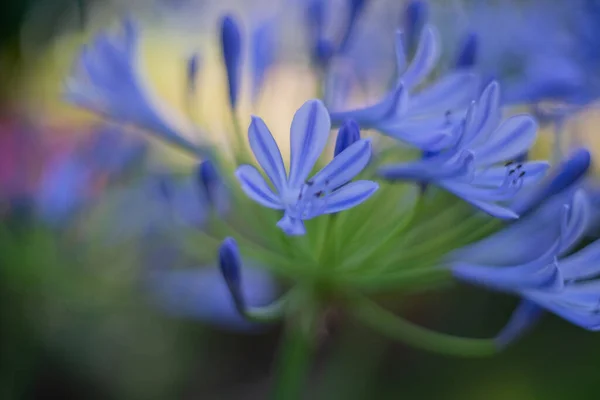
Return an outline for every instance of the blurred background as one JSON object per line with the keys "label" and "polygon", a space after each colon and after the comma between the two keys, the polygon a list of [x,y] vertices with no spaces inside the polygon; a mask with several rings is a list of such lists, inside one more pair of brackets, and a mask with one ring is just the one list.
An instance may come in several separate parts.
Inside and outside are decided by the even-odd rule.
{"label": "blurred background", "polygon": [[[245,127],[252,113],[264,118],[281,143],[287,143],[290,119],[299,106],[319,90],[319,75],[306,40],[306,0],[6,0],[0,7],[0,328],[0,399],[266,399],[281,327],[252,325],[239,318],[215,265],[216,255],[206,254],[192,228],[206,217],[188,184],[195,161],[142,135],[136,128],[116,124],[75,108],[63,100],[63,88],[80,48],[102,30],[114,29],[125,15],[136,18],[142,28],[142,68],[154,90],[170,107],[200,124],[213,142],[224,145],[232,130],[227,101],[227,81],[221,59],[219,17],[227,11],[239,18],[247,41],[267,21],[274,23],[274,53],[259,91],[251,82],[252,68],[245,68],[239,115]],[[475,64],[486,77],[500,79],[508,105],[535,112],[543,126],[535,152],[555,159],[584,144],[595,155],[600,153],[596,96],[600,94],[600,1],[588,0],[431,0],[427,17],[439,28],[444,45],[441,69],[453,66],[468,35],[478,36]],[[324,399],[597,399],[600,392],[600,337],[549,315],[532,333],[500,355],[487,359],[464,360],[432,355],[393,343],[339,315],[324,334],[308,383],[309,398]],[[395,75],[394,31],[407,27],[407,1],[368,0],[345,57],[333,67],[350,71],[360,89],[351,101],[364,102],[378,97]],[[461,335],[489,337],[499,330],[516,304],[516,299],[462,286],[450,290],[407,297],[388,296],[390,307],[427,326]],[[279,292],[272,278],[259,268],[249,270],[244,283],[248,298],[255,304],[270,302]],[[337,13],[332,12],[326,25],[335,31]],[[331,0],[332,8],[342,10],[347,0]],[[560,135],[553,134],[558,118],[565,124]],[[195,57],[195,73],[190,77],[190,59]],[[251,65],[252,54],[243,57]]]}

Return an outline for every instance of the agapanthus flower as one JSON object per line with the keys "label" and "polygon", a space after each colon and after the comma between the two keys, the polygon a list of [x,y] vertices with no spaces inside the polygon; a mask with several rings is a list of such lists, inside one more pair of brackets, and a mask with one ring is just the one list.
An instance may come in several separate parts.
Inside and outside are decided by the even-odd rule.
{"label": "agapanthus flower", "polygon": [[198,154],[202,154],[204,147],[187,136],[192,134],[190,126],[184,126],[185,120],[175,115],[173,110],[167,110],[167,106],[159,102],[141,73],[140,66],[138,27],[130,20],[125,20],[122,24],[122,31],[119,35],[99,34],[91,45],[84,47],[77,59],[72,74],[66,81],[65,98],[71,103],[122,123],[132,124],[148,130],[169,142]]}
{"label": "agapanthus flower", "polygon": [[[541,307],[587,329],[594,330],[600,329],[600,323],[598,302],[600,298],[600,287],[595,279],[600,273],[597,263],[600,258],[600,242],[595,242],[580,250],[571,252],[584,236],[589,227],[590,206],[584,191],[579,190],[574,195],[570,204],[552,202],[546,210],[536,213],[508,228],[510,232],[501,232],[455,253],[450,264],[454,276],[461,280],[502,291],[516,294],[524,299],[524,304],[517,308],[511,321],[497,339],[502,346],[509,342],[535,321]],[[530,250],[519,255],[502,256],[496,251],[486,252],[486,249],[496,248],[500,249],[513,248],[518,241],[521,246],[527,246]],[[549,221],[546,217],[548,211],[555,216],[562,216]]]}
{"label": "agapanthus flower", "polygon": [[472,104],[463,124],[455,129],[455,144],[442,151],[432,154],[417,161],[380,167],[379,173],[386,179],[401,180],[411,180],[428,184],[435,184],[451,192],[491,215],[500,218],[518,218],[517,214],[503,204],[511,201],[521,188],[535,182],[543,177],[549,166],[548,162],[514,162],[516,158],[528,151],[535,141],[537,128],[535,120],[527,115],[515,115],[501,122],[502,116],[500,105],[499,85],[493,81],[482,94],[478,102]]}
{"label": "agapanthus flower", "polygon": [[432,26],[425,26],[422,31],[420,41],[414,57],[407,66],[406,53],[401,32],[396,35],[396,50],[398,77],[395,88],[389,92],[377,103],[367,107],[346,111],[331,111],[331,118],[334,125],[338,125],[348,119],[353,119],[364,128],[373,128],[389,136],[426,151],[438,151],[448,146],[452,139],[452,130],[459,118],[471,101],[475,99],[479,90],[479,78],[472,71],[465,69],[450,72],[431,85],[418,91],[418,88],[433,71],[440,56],[438,33]]}
{"label": "agapanthus flower", "polygon": [[[248,130],[248,144],[260,169],[253,165],[237,120],[242,108],[233,113],[237,142],[230,155],[217,146],[210,147],[212,157],[200,159],[190,174],[194,196],[183,196],[201,209],[199,224],[175,224],[182,252],[198,265],[219,265],[232,304],[242,316],[254,321],[284,321],[294,354],[310,355],[322,318],[330,307],[346,309],[347,315],[388,336],[428,350],[462,356],[493,355],[505,345],[505,339],[520,334],[518,314],[495,339],[460,338],[421,327],[391,313],[371,299],[371,294],[386,291],[417,291],[449,283],[453,276],[522,296],[531,304],[549,308],[547,296],[562,296],[571,286],[583,283],[565,280],[560,265],[572,253],[591,220],[583,195],[577,193],[571,206],[565,209],[565,196],[572,196],[574,183],[589,166],[584,155],[576,157],[573,162],[561,165],[562,171],[540,186],[531,186],[543,177],[549,165],[544,161],[525,161],[537,135],[537,122],[529,115],[513,115],[503,120],[498,83],[492,82],[480,94],[479,78],[469,69],[471,48],[465,49],[465,64],[428,86],[426,80],[432,74],[440,53],[435,28],[424,26],[417,51],[407,68],[403,39],[397,36],[399,76],[394,88],[376,105],[346,112],[329,112],[320,100],[307,100],[295,114],[290,128],[290,161],[288,169],[275,139],[262,119],[253,115]],[[285,282],[281,297],[266,305],[251,305],[244,291],[244,271],[247,265],[265,269]],[[406,163],[408,153],[393,144],[372,159],[371,138],[362,138],[359,127],[377,130],[417,149],[419,160]],[[169,185],[154,185],[161,204],[170,211],[186,209],[173,200]],[[225,213],[218,213],[218,187],[225,188],[230,206]],[[282,363],[282,375],[296,379],[297,365]],[[292,389],[285,386],[278,398],[297,396],[299,378]],[[331,120],[341,127],[334,142],[330,140]],[[552,197],[549,203],[538,207],[540,192]],[[525,214],[524,220],[507,223],[498,219],[515,219],[519,210]],[[169,285],[166,298],[171,305],[176,285]],[[492,263],[478,262],[495,253],[501,255]],[[322,15],[316,13],[315,26],[322,30]],[[333,153],[332,161],[323,153],[330,143]],[[577,267],[576,280],[590,275]],[[179,220],[195,221],[184,213]],[[375,180],[380,175],[387,179],[379,184]],[[562,224],[555,219],[562,212]],[[512,241],[524,237],[521,244]]]}
{"label": "agapanthus flower", "polygon": [[348,183],[366,167],[371,155],[371,145],[368,139],[360,139],[340,153],[326,166],[309,180],[308,176],[326,146],[331,126],[328,113],[321,101],[313,100],[305,103],[295,114],[290,130],[291,152],[291,164],[288,176],[285,169],[280,151],[272,135],[263,121],[257,117],[253,117],[248,133],[249,142],[256,159],[267,175],[276,191],[271,189],[256,168],[250,165],[242,165],[236,171],[236,176],[246,194],[255,201],[266,207],[278,210],[284,210],[284,217],[276,224],[289,235],[301,235],[305,233],[304,221],[321,215],[334,213],[351,208],[367,200],[378,189],[378,184],[372,181],[364,180]]}

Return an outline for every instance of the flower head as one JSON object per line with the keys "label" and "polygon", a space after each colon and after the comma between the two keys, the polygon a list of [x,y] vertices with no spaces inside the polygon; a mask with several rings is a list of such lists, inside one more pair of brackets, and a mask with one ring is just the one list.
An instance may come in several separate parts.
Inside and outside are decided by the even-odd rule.
{"label": "flower head", "polygon": [[410,64],[407,65],[402,33],[397,33],[396,44],[396,53],[399,78],[396,83],[396,87],[385,95],[382,100],[373,105],[358,109],[331,113],[331,118],[335,126],[348,119],[353,119],[364,128],[374,128],[389,136],[426,151],[436,151],[448,146],[452,139],[452,131],[457,121],[455,114],[466,108],[475,97],[479,89],[479,78],[467,69],[453,71],[425,89],[416,90],[433,71],[440,56],[438,33],[432,26],[426,26],[422,31],[418,48]]}
{"label": "flower head", "polygon": [[363,139],[357,141],[335,157],[330,163],[310,179],[307,178],[326,146],[331,126],[327,111],[321,101],[313,100],[305,103],[295,114],[290,131],[291,147],[291,164],[288,176],[285,169],[280,151],[272,135],[263,121],[257,117],[253,117],[248,133],[250,145],[258,162],[267,175],[275,190],[271,189],[256,168],[250,165],[243,165],[236,170],[236,176],[246,194],[253,200],[266,207],[278,210],[284,210],[284,215],[277,225],[289,235],[301,235],[305,233],[303,221],[325,214],[331,214],[351,208],[361,203],[371,196],[378,188],[377,183],[370,181],[358,181],[349,183],[368,163],[371,153],[371,145],[369,140]]}
{"label": "flower head", "polygon": [[[600,241],[596,241],[581,250],[571,253],[589,229],[590,213],[590,204],[584,192],[580,190],[574,194],[570,205],[554,202],[549,204],[547,208],[480,242],[458,251],[451,257],[450,266],[455,278],[505,292],[515,293],[523,298],[524,302],[515,312],[510,322],[497,338],[501,345],[505,345],[534,323],[540,308],[544,308],[578,325],[591,330],[600,330],[600,287],[596,279],[600,274],[600,270],[597,266],[600,259]],[[507,253],[506,249],[513,249],[516,243],[530,250],[501,256],[497,251],[487,251],[495,248]],[[562,213],[562,219],[547,218],[548,211],[554,215]]]}
{"label": "flower head", "polygon": [[122,123],[137,125],[158,135],[167,141],[196,153],[202,153],[203,147],[185,136],[183,131],[176,126],[173,111],[163,112],[165,107],[153,94],[147,82],[140,73],[138,49],[139,41],[137,26],[131,20],[125,20],[122,24],[122,31],[119,35],[99,34],[91,45],[83,48],[76,61],[74,71],[66,82],[65,97],[71,103]]}
{"label": "flower head", "polygon": [[514,162],[513,160],[526,152],[533,144],[536,138],[537,124],[529,115],[515,115],[501,122],[500,96],[498,83],[492,82],[484,91],[478,103],[472,104],[463,124],[457,126],[454,132],[454,145],[418,161],[381,167],[379,173],[386,179],[399,180],[413,180],[418,182],[435,184],[451,192],[491,215],[501,218],[518,218],[517,214],[509,208],[501,204],[511,201],[521,188],[535,182],[543,177],[549,166],[548,162]]}

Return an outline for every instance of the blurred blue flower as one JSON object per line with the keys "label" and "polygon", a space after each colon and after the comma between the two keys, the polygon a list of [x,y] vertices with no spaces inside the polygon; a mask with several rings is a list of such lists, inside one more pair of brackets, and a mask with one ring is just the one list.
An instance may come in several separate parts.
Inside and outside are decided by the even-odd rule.
{"label": "blurred blue flower", "polygon": [[275,35],[276,21],[272,19],[268,19],[258,24],[251,33],[251,57],[252,85],[252,96],[253,102],[257,101],[259,95],[265,80],[265,76],[269,68],[274,64],[276,56],[276,39]]}
{"label": "blurred blue flower", "polygon": [[500,92],[499,85],[493,81],[483,92],[478,103],[473,103],[463,124],[459,125],[454,137],[455,144],[443,151],[432,153],[421,160],[380,167],[379,172],[382,177],[393,180],[411,180],[427,184],[431,183],[444,188],[491,215],[500,218],[509,219],[519,217],[514,211],[501,204],[511,201],[523,186],[527,186],[541,179],[549,167],[549,163],[540,161],[519,163],[511,161],[527,151],[533,144],[536,138],[537,124],[529,115],[512,116],[501,123]]}
{"label": "blurred blue flower", "polygon": [[364,181],[348,182],[364,169],[368,162],[371,154],[370,140],[360,139],[336,157],[323,169],[307,181],[308,176],[326,146],[331,126],[328,113],[320,100],[313,100],[305,103],[295,114],[291,128],[291,167],[287,176],[280,151],[272,135],[263,121],[257,117],[253,117],[248,133],[250,145],[258,162],[268,176],[276,191],[274,193],[258,170],[250,165],[242,165],[236,171],[236,176],[246,194],[253,200],[266,207],[278,210],[285,210],[283,218],[276,224],[289,235],[301,235],[306,232],[303,221],[324,214],[334,213],[351,208],[363,202],[377,190],[378,186],[374,181]]}
{"label": "blurred blue flower", "polygon": [[[483,240],[458,251],[450,256],[450,266],[455,278],[501,291],[515,293],[523,297],[524,303],[516,309],[511,321],[498,336],[498,344],[504,346],[516,338],[534,323],[541,307],[587,329],[596,330],[600,328],[600,316],[599,312],[600,288],[597,281],[590,280],[600,275],[598,264],[600,260],[600,241],[595,242],[583,249],[570,254],[590,228],[590,204],[584,190],[577,190],[573,196],[570,205],[565,205],[564,198],[551,202],[522,220]],[[556,218],[561,213],[563,218]]]}
{"label": "blurred blue flower", "polygon": [[121,35],[110,36],[106,33],[99,34],[92,45],[83,49],[76,60],[74,71],[66,81],[65,96],[67,101],[111,119],[124,123],[133,124],[151,131],[167,141],[197,153],[202,152],[204,148],[188,139],[175,129],[172,123],[166,119],[167,114],[160,114],[158,100],[151,93],[148,84],[140,73],[138,49],[138,30],[131,20],[124,20]]}
{"label": "blurred blue flower", "polygon": [[437,31],[432,26],[427,26],[423,29],[417,51],[410,64],[406,67],[406,56],[401,32],[397,33],[396,46],[397,65],[399,75],[395,89],[387,93],[381,101],[368,107],[348,111],[331,112],[331,118],[334,125],[339,125],[348,119],[353,119],[364,128],[373,128],[389,136],[426,151],[436,151],[447,147],[452,139],[452,132],[456,124],[456,112],[462,112],[477,95],[480,83],[478,76],[467,70],[457,70],[448,74],[427,88],[412,93],[432,72],[439,58],[439,43]]}
{"label": "blurred blue flower", "polygon": [[221,21],[221,42],[222,54],[226,70],[229,88],[229,99],[231,108],[235,109],[237,104],[241,81],[242,55],[242,38],[239,25],[232,15],[225,15]]}

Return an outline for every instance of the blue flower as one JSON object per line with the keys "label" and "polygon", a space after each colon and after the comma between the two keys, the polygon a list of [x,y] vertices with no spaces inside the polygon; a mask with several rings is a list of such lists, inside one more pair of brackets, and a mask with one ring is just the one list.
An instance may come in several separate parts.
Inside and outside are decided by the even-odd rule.
{"label": "blue flower", "polygon": [[250,165],[242,165],[236,171],[236,176],[246,194],[253,200],[266,207],[278,210],[284,210],[284,217],[276,224],[286,233],[292,235],[301,235],[305,233],[303,221],[325,214],[336,213],[353,207],[365,201],[379,188],[377,183],[365,180],[348,183],[367,166],[371,153],[371,144],[369,140],[363,139],[359,140],[338,155],[326,166],[309,180],[308,176],[326,146],[331,126],[328,113],[320,100],[307,101],[296,113],[291,126],[291,164],[288,176],[280,151],[265,123],[259,117],[253,117],[248,132],[249,140],[253,153],[274,187],[274,192],[257,169]]}
{"label": "blue flower", "polygon": [[229,15],[225,15],[221,21],[221,42],[223,59],[225,64],[229,88],[229,97],[230,105],[232,109],[236,108],[240,85],[242,61],[242,39],[239,26],[235,19]]}
{"label": "blue flower", "polygon": [[276,55],[275,20],[269,19],[258,24],[254,29],[251,35],[251,67],[253,79],[252,80],[252,96],[253,102],[256,102],[264,82],[266,73],[270,67],[274,64]]}
{"label": "blue flower", "polygon": [[410,0],[404,10],[403,19],[405,30],[406,31],[405,44],[409,51],[415,48],[420,34],[428,19],[429,9],[427,2],[422,0]]}
{"label": "blue flower", "polygon": [[422,31],[417,51],[411,63],[407,66],[405,50],[401,33],[397,33],[396,44],[397,65],[399,76],[395,89],[387,93],[381,101],[368,107],[342,112],[331,112],[331,118],[334,125],[339,125],[348,119],[354,119],[362,128],[374,128],[387,135],[426,151],[436,151],[448,146],[452,139],[452,131],[456,121],[454,114],[464,110],[477,95],[480,83],[478,76],[465,68],[451,72],[429,87],[414,92],[432,72],[440,56],[438,34],[432,26],[426,26]]}
{"label": "blue flower", "polygon": [[171,143],[197,153],[202,152],[204,148],[187,138],[173,126],[175,121],[166,120],[174,114],[159,113],[159,108],[165,108],[151,92],[147,82],[140,74],[138,51],[138,30],[132,21],[123,21],[121,34],[112,37],[105,33],[99,34],[92,45],[83,49],[76,61],[74,71],[66,81],[65,96],[67,101],[118,122],[137,125],[154,133]]}
{"label": "blue flower", "polygon": [[[594,279],[600,275],[600,241],[595,242],[580,250],[570,254],[590,228],[590,205],[584,190],[578,190],[573,196],[570,205],[555,202],[500,232],[450,255],[450,268],[457,279],[505,292],[515,293],[524,299],[505,328],[497,337],[499,345],[504,346],[517,337],[535,322],[540,313],[540,308],[546,309],[578,325],[591,330],[600,330],[600,281]],[[518,246],[524,250],[518,252]],[[557,217],[562,213],[562,219]]]}
{"label": "blue flower", "polygon": [[486,87],[478,103],[473,103],[464,121],[455,133],[453,146],[417,161],[386,166],[380,168],[379,172],[382,177],[393,180],[412,180],[422,183],[437,185],[451,192],[491,215],[500,218],[510,219],[519,217],[514,211],[500,204],[511,201],[522,187],[532,184],[542,178],[549,167],[549,163],[540,161],[519,163],[511,161],[527,151],[533,144],[536,138],[537,124],[529,115],[512,116],[501,123],[501,116],[499,86],[495,81]]}

